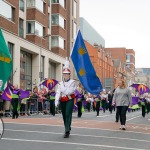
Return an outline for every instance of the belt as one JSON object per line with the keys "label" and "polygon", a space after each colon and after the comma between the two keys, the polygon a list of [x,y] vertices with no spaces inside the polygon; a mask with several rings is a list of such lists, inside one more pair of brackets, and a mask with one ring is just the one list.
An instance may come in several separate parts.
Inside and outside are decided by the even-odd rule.
{"label": "belt", "polygon": [[74,99],[75,98],[75,94],[70,94],[72,95],[67,96],[69,95],[61,97],[60,100],[62,102],[66,102],[70,100],[70,99]]}

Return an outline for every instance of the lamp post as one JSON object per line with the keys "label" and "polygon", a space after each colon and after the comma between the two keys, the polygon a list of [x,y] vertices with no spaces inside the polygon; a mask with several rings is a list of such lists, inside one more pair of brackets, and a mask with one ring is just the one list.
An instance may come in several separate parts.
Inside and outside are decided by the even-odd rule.
{"label": "lamp post", "polygon": [[42,63],[42,57],[41,59],[42,55],[42,39],[45,38],[46,38],[52,35],[48,34],[46,35],[41,37],[40,46],[40,55],[39,53],[40,57],[40,71],[39,75],[40,79],[40,83],[42,81],[43,75],[41,63]]}
{"label": "lamp post", "polygon": [[120,72],[117,73],[121,74],[121,78],[127,77],[124,73]]}

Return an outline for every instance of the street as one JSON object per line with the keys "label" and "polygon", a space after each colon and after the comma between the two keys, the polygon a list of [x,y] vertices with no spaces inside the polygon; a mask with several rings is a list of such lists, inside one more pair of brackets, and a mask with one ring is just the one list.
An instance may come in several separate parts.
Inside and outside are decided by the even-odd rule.
{"label": "street", "polygon": [[4,128],[5,128],[3,137],[0,143],[0,149],[3,150],[64,150],[114,150],[118,149],[129,150],[150,150],[150,114],[147,114],[144,119],[141,115],[141,111],[137,111],[135,112],[127,113],[127,121],[126,126],[127,130],[124,131],[119,129],[120,123],[115,123],[115,111],[111,114],[108,112],[104,113],[100,112],[100,116],[96,117],[96,112],[84,112],[81,118],[77,118],[77,112],[73,113],[72,128],[70,138],[67,139],[63,138],[64,131],[63,122],[61,114],[58,114],[54,117],[47,115],[40,115],[19,117],[18,119],[3,118],[4,124]]}

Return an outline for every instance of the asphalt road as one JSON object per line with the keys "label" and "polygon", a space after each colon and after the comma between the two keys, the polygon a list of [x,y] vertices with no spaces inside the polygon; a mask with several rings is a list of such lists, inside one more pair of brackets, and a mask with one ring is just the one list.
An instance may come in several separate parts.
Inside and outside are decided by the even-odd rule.
{"label": "asphalt road", "polygon": [[118,149],[125,150],[150,150],[150,114],[147,114],[144,119],[141,115],[141,111],[135,111],[137,112],[127,113],[127,122],[126,124],[127,130],[123,131],[119,129],[120,123],[115,123],[115,111],[112,115],[108,112],[104,113],[100,112],[100,116],[96,118],[96,112],[92,112],[88,113],[88,112],[83,113],[82,118],[76,118],[77,114],[73,112],[73,117],[71,134],[69,139],[63,139],[64,129],[61,114],[59,114],[54,117],[47,115],[40,115],[20,117],[17,119],[3,118],[4,124],[4,128],[5,128],[3,137],[0,141],[0,150],[114,150]]}

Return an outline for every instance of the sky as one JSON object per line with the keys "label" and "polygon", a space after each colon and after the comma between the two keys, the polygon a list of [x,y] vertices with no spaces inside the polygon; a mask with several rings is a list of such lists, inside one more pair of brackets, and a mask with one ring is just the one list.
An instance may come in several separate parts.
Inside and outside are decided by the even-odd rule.
{"label": "sky", "polygon": [[80,0],[80,17],[83,17],[105,40],[105,46],[106,48],[111,47],[124,47],[127,49],[133,49],[135,52],[135,67],[138,68],[150,68],[150,0]]}

